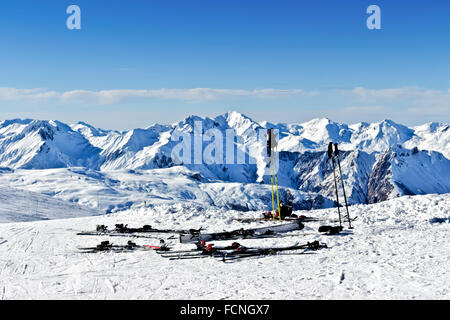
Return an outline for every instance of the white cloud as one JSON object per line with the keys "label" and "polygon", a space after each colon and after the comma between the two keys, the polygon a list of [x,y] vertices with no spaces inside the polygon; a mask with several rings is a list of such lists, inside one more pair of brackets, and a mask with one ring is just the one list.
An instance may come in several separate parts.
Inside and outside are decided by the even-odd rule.
{"label": "white cloud", "polygon": [[409,107],[408,112],[420,115],[439,116],[448,116],[450,113],[450,104],[446,105],[448,106],[434,106],[430,108],[410,108]]}
{"label": "white cloud", "polygon": [[390,105],[393,106],[406,106],[406,110],[417,115],[421,114],[426,115],[450,115],[450,89],[446,91],[434,90],[426,89],[418,87],[410,87],[386,89],[369,89],[362,87],[353,88],[355,89],[343,91],[345,95],[349,95],[361,103],[382,104],[386,107]]}
{"label": "white cloud", "polygon": [[382,100],[386,101],[391,101],[406,98],[413,96],[416,96],[420,89],[415,87],[405,88],[376,89],[369,89],[362,87],[357,87],[351,90],[346,90],[343,92],[351,94],[354,97],[362,101],[378,101]]}
{"label": "white cloud", "polygon": [[357,87],[353,89],[344,91],[346,93],[362,101],[368,101],[372,102],[377,101],[393,102],[400,101],[408,101],[414,104],[426,104],[439,102],[439,104],[443,103],[448,104],[450,103],[450,89],[447,91],[433,90],[416,87],[393,88],[389,89],[369,89],[362,87]]}
{"label": "white cloud", "polygon": [[63,101],[78,100],[80,99],[97,101],[102,104],[111,104],[118,103],[124,100],[131,99],[162,99],[179,100],[190,103],[197,103],[202,102],[236,97],[273,98],[287,96],[294,96],[307,94],[302,90],[296,89],[292,90],[266,89],[245,90],[225,89],[198,88],[186,89],[168,89],[165,88],[156,90],[113,90],[91,91],[72,91],[66,92],[62,95]]}
{"label": "white cloud", "polygon": [[0,101],[17,100],[31,100],[40,101],[44,99],[55,98],[63,103],[78,102],[86,102],[100,104],[113,104],[118,103],[132,99],[163,99],[180,100],[189,103],[195,103],[237,97],[250,97],[262,99],[298,96],[313,95],[313,92],[309,93],[299,89],[291,89],[285,90],[269,88],[249,90],[231,89],[195,88],[187,89],[166,89],[166,88],[154,90],[102,90],[98,91],[82,90],[73,90],[60,93],[43,89],[28,89],[0,88]]}
{"label": "white cloud", "polygon": [[[415,117],[423,116],[450,116],[450,90],[440,91],[414,87],[379,89],[370,89],[362,87],[357,87],[347,90],[337,90],[307,91],[299,89],[281,89],[267,88],[250,90],[236,89],[192,88],[185,89],[173,88],[166,88],[150,90],[121,89],[117,90],[75,90],[59,92],[39,88],[33,89],[23,89],[0,87],[0,102],[19,101],[28,103],[39,102],[63,104],[111,105],[136,101],[163,100],[174,100],[190,104],[219,100],[223,100],[236,98],[273,99],[307,97],[314,97],[315,106],[328,105],[330,114],[334,110],[340,113],[348,115],[359,115],[364,118],[394,115],[400,112],[409,113]],[[304,113],[307,108],[300,106],[299,110]],[[336,107],[344,105],[351,107]]]}
{"label": "white cloud", "polygon": [[381,106],[349,106],[344,108],[340,110],[345,113],[350,113],[369,114],[376,114],[389,111],[389,108],[388,108]]}
{"label": "white cloud", "polygon": [[38,88],[34,89],[18,89],[14,88],[0,87],[0,101],[29,100],[40,100],[52,98],[57,97],[59,93],[52,91],[46,91],[48,90]]}

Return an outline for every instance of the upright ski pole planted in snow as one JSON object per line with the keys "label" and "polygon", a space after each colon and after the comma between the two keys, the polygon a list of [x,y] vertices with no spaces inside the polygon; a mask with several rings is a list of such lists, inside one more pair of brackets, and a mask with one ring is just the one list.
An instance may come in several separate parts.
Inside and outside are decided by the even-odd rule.
{"label": "upright ski pole planted in snow", "polygon": [[337,204],[339,219],[339,223],[341,228],[342,228],[342,224],[340,211],[340,207],[338,194],[338,190],[336,178],[335,169],[335,160],[333,154],[333,144],[334,143],[330,142],[328,148],[328,157],[327,161],[331,159],[335,187]]}
{"label": "upright ski pole planted in snow", "polygon": [[274,191],[273,174],[273,169],[271,164],[270,163],[271,173],[271,177],[272,193],[272,209],[273,207],[272,216],[273,221],[275,218],[275,213],[274,215],[275,210],[274,197]]}
{"label": "upright ski pole planted in snow", "polygon": [[268,129],[267,132],[267,157],[269,158],[269,162],[271,173],[271,177],[272,203],[272,217],[273,221],[275,217],[274,213],[275,211],[274,194],[274,189],[273,176],[272,157],[271,155],[272,137],[271,129]]}
{"label": "upright ski pole planted in snow", "polygon": [[274,173],[276,187],[277,199],[278,217],[280,221],[282,220],[280,206],[279,194],[278,187],[277,176],[277,172],[275,158],[273,155],[273,161]]}
{"label": "upright ski pole planted in snow", "polygon": [[334,153],[335,157],[337,160],[341,181],[343,192],[345,202],[347,217],[349,225],[349,229],[352,229],[350,215],[349,216],[348,204],[346,196],[344,183],[341,169],[340,160],[339,154],[338,145],[336,142],[334,145],[335,148]]}
{"label": "upright ski pole planted in snow", "polygon": [[272,196],[272,205],[273,209],[272,214],[272,218],[275,219],[275,215],[276,209],[275,210],[274,189],[274,180],[275,180],[277,199],[277,204],[278,218],[281,220],[280,204],[279,197],[276,166],[275,161],[275,149],[277,144],[276,141],[276,134],[273,133],[273,129],[267,129],[267,157],[268,155],[271,171]]}

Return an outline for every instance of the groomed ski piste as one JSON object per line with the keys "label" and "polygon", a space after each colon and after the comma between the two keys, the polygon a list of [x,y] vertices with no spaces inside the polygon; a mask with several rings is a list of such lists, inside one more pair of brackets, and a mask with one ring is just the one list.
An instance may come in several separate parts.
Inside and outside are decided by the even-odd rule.
{"label": "groomed ski piste", "polygon": [[[405,196],[371,205],[354,205],[350,207],[350,215],[359,217],[353,222],[354,230],[345,229],[341,234],[328,236],[317,233],[317,228],[327,222],[307,222],[303,230],[289,233],[289,237],[237,241],[243,245],[260,247],[285,246],[317,240],[327,244],[328,248],[299,255],[290,253],[251,258],[226,263],[214,258],[187,260],[169,260],[152,251],[83,253],[76,248],[94,246],[107,239],[114,244],[125,244],[129,239],[140,245],[159,245],[159,239],[75,235],[78,231],[94,230],[99,223],[112,227],[120,222],[136,228],[146,224],[159,228],[185,229],[202,227],[211,232],[272,225],[280,222],[260,222],[242,223],[233,219],[247,217],[259,217],[260,212],[243,212],[212,208],[202,209],[189,203],[163,204],[149,208],[136,208],[106,215],[94,216],[88,208],[83,218],[78,208],[73,214],[74,218],[67,218],[70,213],[61,201],[59,209],[66,219],[8,223],[0,224],[0,299],[265,299],[450,299],[450,254],[448,242],[450,238],[450,194]],[[337,218],[336,208],[307,211],[297,211],[296,214],[326,218]],[[174,250],[192,249],[194,245],[182,244],[175,238],[166,242]],[[228,245],[232,241],[216,241],[216,245]],[[168,235],[158,235],[164,239]]]}

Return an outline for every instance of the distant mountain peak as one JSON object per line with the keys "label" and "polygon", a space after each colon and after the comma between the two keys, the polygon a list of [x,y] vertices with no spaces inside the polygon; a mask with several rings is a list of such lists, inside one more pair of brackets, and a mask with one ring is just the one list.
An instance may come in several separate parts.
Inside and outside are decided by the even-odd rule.
{"label": "distant mountain peak", "polygon": [[330,119],[326,117],[322,117],[324,118],[314,118],[306,122],[303,123],[307,124],[325,124],[336,123]]}
{"label": "distant mountain peak", "polygon": [[0,127],[5,127],[10,125],[17,124],[25,125],[30,123],[34,120],[32,119],[27,119],[29,118],[24,119],[16,118],[17,119],[4,120],[0,122]]}
{"label": "distant mountain peak", "polygon": [[222,115],[222,116],[228,119],[232,119],[230,118],[237,119],[244,119],[254,121],[251,118],[244,114],[236,111],[229,111]]}

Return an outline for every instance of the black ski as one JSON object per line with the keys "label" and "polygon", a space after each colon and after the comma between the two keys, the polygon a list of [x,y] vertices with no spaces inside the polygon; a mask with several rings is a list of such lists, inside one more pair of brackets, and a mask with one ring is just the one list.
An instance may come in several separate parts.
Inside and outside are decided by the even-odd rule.
{"label": "black ski", "polygon": [[90,253],[107,252],[111,251],[116,252],[133,251],[142,250],[147,251],[151,250],[168,251],[169,249],[165,244],[163,240],[161,240],[161,246],[143,245],[138,245],[132,241],[128,241],[126,245],[117,245],[113,244],[108,241],[103,241],[98,245],[94,247],[90,247],[78,248],[80,250],[84,253]]}
{"label": "black ski", "polygon": [[[98,236],[119,237],[137,238],[154,239],[161,239],[161,237],[156,236],[152,236],[141,234],[126,233],[110,232],[105,232],[107,233],[102,232],[98,232],[92,231],[93,232],[85,231],[83,232],[78,232],[77,235],[90,236]],[[177,238],[173,235],[169,237],[164,239],[168,240],[175,239]]]}
{"label": "black ski", "polygon": [[233,248],[235,249],[230,248],[226,249],[210,248],[206,248],[194,253],[187,253],[169,254],[167,255],[163,254],[160,256],[167,258],[170,260],[191,259],[207,257],[215,257],[224,255],[227,251],[228,250],[236,250],[239,248]]}
{"label": "black ski", "polygon": [[120,224],[116,224],[114,230],[109,230],[107,226],[103,225],[97,225],[96,231],[85,231],[77,233],[79,235],[101,235],[118,234],[125,235],[123,234],[156,233],[164,233],[185,234],[199,234],[202,228],[198,229],[181,230],[169,229],[156,229],[149,225],[145,225],[140,228],[129,228],[128,225]]}
{"label": "black ski", "polygon": [[321,248],[327,248],[326,244],[321,244],[317,241],[301,245],[296,244],[292,246],[286,247],[255,248],[247,248],[241,246],[231,251],[227,250],[220,250],[216,249],[210,250],[203,250],[198,254],[189,254],[168,256],[170,260],[194,259],[207,257],[220,258],[225,262],[226,261],[244,258],[248,257],[269,255],[274,254],[285,251],[304,250],[317,250]]}
{"label": "black ski", "polygon": [[173,251],[171,251],[167,253],[161,252],[157,252],[162,255],[166,257],[170,255],[188,254],[192,253],[197,252],[197,253],[202,251],[205,250],[209,251],[213,249],[213,248],[217,250],[229,250],[236,249],[241,246],[240,245],[239,243],[235,242],[234,242],[229,246],[216,246],[213,244],[208,244],[204,241],[201,242],[196,244],[196,248],[192,249]]}
{"label": "black ski", "polygon": [[282,252],[286,251],[305,250],[318,250],[322,248],[327,248],[327,244],[321,244],[317,241],[311,242],[313,243],[308,242],[307,244],[301,245],[296,245],[288,247],[274,248],[264,248],[244,251],[240,254],[224,255],[222,259],[223,262],[240,259],[253,257],[273,255]]}
{"label": "black ski", "polygon": [[[203,256],[219,257],[240,254],[245,254],[257,251],[258,250],[265,250],[268,248],[248,248],[237,243],[233,243],[231,246],[223,247],[216,247],[212,245],[209,245],[197,251],[196,253],[190,252],[174,254],[168,253],[170,254],[161,254],[161,256],[168,258],[174,258],[171,260],[177,260],[181,258],[193,258]],[[290,246],[289,248],[293,248],[299,244],[297,242],[294,246]],[[270,248],[275,250],[280,248]],[[285,249],[286,247],[281,248]]]}

